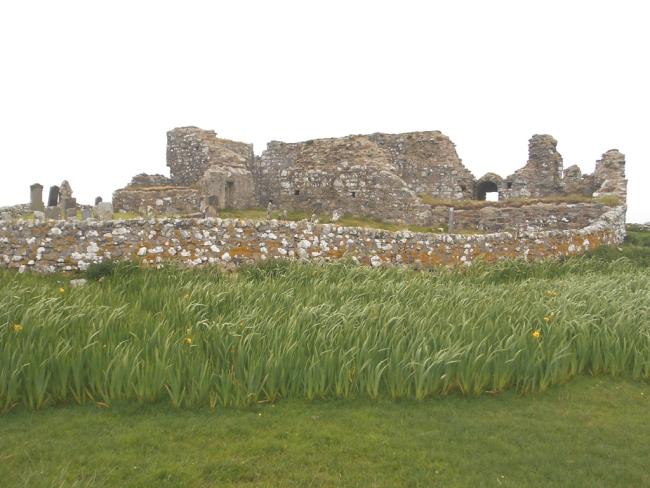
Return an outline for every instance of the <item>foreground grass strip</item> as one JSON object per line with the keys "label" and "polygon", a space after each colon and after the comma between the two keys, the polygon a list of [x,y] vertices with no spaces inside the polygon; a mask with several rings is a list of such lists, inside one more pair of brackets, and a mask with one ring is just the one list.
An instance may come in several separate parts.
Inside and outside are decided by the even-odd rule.
{"label": "foreground grass strip", "polygon": [[478,264],[463,270],[423,272],[396,269],[374,270],[342,264],[326,266],[277,263],[244,269],[234,275],[212,270],[144,270],[124,265],[106,279],[75,290],[67,285],[67,278],[0,273],[0,412],[20,407],[39,409],[47,405],[128,402],[143,404],[165,401],[177,408],[243,406],[289,399],[423,399],[458,392],[468,396],[512,390],[523,393],[539,392],[579,375],[611,375],[639,380],[650,379],[650,272],[630,258],[608,261],[593,257],[533,264],[505,262],[490,266]]}
{"label": "foreground grass strip", "polygon": [[201,487],[258,486],[364,486],[387,487],[417,486],[572,487],[614,487],[649,486],[650,430],[647,414],[650,404],[650,385],[644,382],[584,377],[540,395],[519,396],[513,393],[469,399],[456,395],[422,402],[352,401],[305,402],[292,400],[248,409],[176,410],[164,405],[97,407],[93,405],[46,409],[36,414],[23,410],[0,417],[0,476],[3,486],[34,488],[56,486],[99,487],[128,486],[132,487],[169,486]]}

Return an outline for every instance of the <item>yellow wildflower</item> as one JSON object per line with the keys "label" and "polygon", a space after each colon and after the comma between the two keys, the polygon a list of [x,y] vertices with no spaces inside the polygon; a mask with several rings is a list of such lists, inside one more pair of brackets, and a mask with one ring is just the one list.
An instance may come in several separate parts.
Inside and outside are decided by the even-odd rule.
{"label": "yellow wildflower", "polygon": [[65,289],[61,287],[60,289],[59,287],[59,291],[62,295],[65,291]]}
{"label": "yellow wildflower", "polygon": [[23,326],[19,324],[14,324],[13,326],[13,330],[15,333],[19,333],[23,330]]}
{"label": "yellow wildflower", "polygon": [[549,315],[544,317],[544,322],[548,324],[549,323],[554,319],[554,314],[549,314]]}
{"label": "yellow wildflower", "polygon": [[532,332],[532,337],[536,339],[540,339],[541,337],[541,332],[538,330],[536,330]]}
{"label": "yellow wildflower", "polygon": [[192,338],[188,336],[184,339],[184,343],[190,345],[192,344]]}
{"label": "yellow wildflower", "polygon": [[546,292],[546,296],[551,297],[556,297],[560,294],[555,290],[549,290]]}

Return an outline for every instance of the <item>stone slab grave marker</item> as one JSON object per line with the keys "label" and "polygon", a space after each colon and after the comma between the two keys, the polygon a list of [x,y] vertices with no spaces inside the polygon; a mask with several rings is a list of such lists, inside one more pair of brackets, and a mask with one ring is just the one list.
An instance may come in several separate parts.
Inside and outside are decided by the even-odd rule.
{"label": "stone slab grave marker", "polygon": [[49,191],[48,202],[48,207],[54,207],[58,206],[59,202],[59,186],[54,185],[50,187]]}
{"label": "stone slab grave marker", "polygon": [[82,219],[85,220],[92,218],[92,213],[90,209],[85,207],[83,208],[82,209]]}
{"label": "stone slab grave marker", "polygon": [[44,204],[42,195],[43,191],[43,187],[40,183],[35,183],[30,186],[30,209],[34,211],[42,211],[44,208]]}
{"label": "stone slab grave marker", "polygon": [[113,206],[111,202],[100,202],[94,207],[94,211],[96,218],[103,221],[112,220],[113,218]]}
{"label": "stone slab grave marker", "polygon": [[76,198],[68,197],[66,197],[61,199],[61,206],[64,211],[66,211],[70,209],[75,209],[76,211],[76,204],[77,206]]}
{"label": "stone slab grave marker", "polygon": [[47,219],[54,220],[60,220],[61,218],[61,209],[57,206],[50,206],[45,209],[45,216]]}
{"label": "stone slab grave marker", "polygon": [[103,200],[101,196],[97,196],[95,199],[95,206],[99,204],[100,202],[101,204]]}

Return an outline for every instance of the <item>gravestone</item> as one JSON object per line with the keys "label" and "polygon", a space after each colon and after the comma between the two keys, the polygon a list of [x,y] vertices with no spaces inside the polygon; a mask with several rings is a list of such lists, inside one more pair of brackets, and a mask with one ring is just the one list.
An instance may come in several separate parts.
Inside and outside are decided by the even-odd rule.
{"label": "gravestone", "polygon": [[62,201],[67,198],[72,198],[72,194],[73,194],[71,187],[68,181],[64,180],[61,184],[59,189],[60,197],[60,201]]}
{"label": "gravestone", "polygon": [[82,219],[85,220],[92,218],[92,214],[90,209],[86,207],[82,208]]}
{"label": "gravestone", "polygon": [[102,202],[103,200],[101,196],[97,196],[95,199],[95,206]]}
{"label": "gravestone", "polygon": [[45,210],[45,216],[47,219],[56,220],[60,220],[61,218],[61,209],[57,206],[50,206],[52,207],[47,207]]}
{"label": "gravestone", "polygon": [[42,211],[44,208],[43,198],[42,195],[43,191],[43,187],[40,183],[35,183],[30,186],[30,209],[34,211]]}
{"label": "gravestone", "polygon": [[[65,208],[65,214],[66,220],[73,220],[77,218],[77,211],[76,207]],[[71,199],[66,199],[69,200]]]}
{"label": "gravestone", "polygon": [[96,218],[103,221],[112,220],[114,211],[113,206],[111,202],[100,202],[95,206],[94,211]]}
{"label": "gravestone", "polygon": [[55,185],[50,187],[49,191],[48,202],[48,207],[53,207],[58,206],[59,202],[59,187]]}
{"label": "gravestone", "polygon": [[73,208],[76,210],[76,204],[77,206],[76,198],[68,197],[63,197],[63,193],[60,195],[62,196],[61,201],[61,206],[64,211],[66,211]]}

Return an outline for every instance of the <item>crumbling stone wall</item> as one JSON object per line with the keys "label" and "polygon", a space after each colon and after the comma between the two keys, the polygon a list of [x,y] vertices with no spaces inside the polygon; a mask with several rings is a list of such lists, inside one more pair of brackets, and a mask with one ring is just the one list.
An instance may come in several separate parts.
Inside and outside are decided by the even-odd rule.
{"label": "crumbling stone wall", "polygon": [[275,142],[271,143],[258,161],[258,168],[255,172],[261,181],[259,195],[281,208],[305,210],[309,212],[324,212],[339,209],[346,213],[398,219],[413,213],[421,203],[415,192],[399,175],[399,169],[384,149],[368,136],[350,136],[341,138],[316,140],[293,144]]}
{"label": "crumbling stone wall", "polygon": [[[200,197],[191,196],[182,211],[206,211],[213,216],[219,208],[241,208],[264,207],[270,202],[277,208],[318,213],[338,212],[396,222],[406,222],[423,225],[438,225],[447,221],[449,212],[432,206],[438,200],[485,199],[486,193],[496,191],[500,200],[515,198],[522,199],[575,194],[618,197],[623,204],[626,196],[625,157],[616,150],[608,151],[598,163],[594,175],[582,175],[577,165],[563,170],[562,157],[557,150],[557,142],[551,135],[534,135],[529,142],[529,157],[526,165],[507,178],[490,172],[477,180],[463,165],[450,139],[439,131],[414,132],[402,134],[380,133],[314,140],[296,143],[270,142],[260,157],[254,157],[252,145],[218,138],[214,132],[184,126],[168,132],[167,160],[172,178],[156,175],[138,175],[127,188],[118,191],[114,202],[116,209],[133,210],[165,198],[164,188],[180,187],[199,191]],[[510,214],[500,208],[467,217],[472,226],[498,229]],[[503,217],[487,217],[496,211]],[[144,187],[149,187],[148,193],[143,194]]]}
{"label": "crumbling stone wall", "polygon": [[454,209],[454,229],[459,230],[489,232],[498,232],[506,230],[515,231],[538,231],[552,229],[566,230],[583,228],[597,221],[597,220],[611,208],[601,203],[539,203],[530,205],[524,205],[517,207],[502,207],[488,206],[478,209]]}
{"label": "crumbling stone wall", "polygon": [[616,149],[612,149],[603,154],[601,160],[597,161],[593,177],[596,196],[611,196],[619,198],[622,202],[626,201],[627,193],[627,181],[625,178],[625,156]]}
{"label": "crumbling stone wall", "polygon": [[198,189],[178,186],[139,186],[135,185],[113,192],[113,205],[115,209],[147,215],[149,208],[156,213],[163,213],[173,215],[197,213],[200,209],[203,199],[203,195]]}
{"label": "crumbling stone wall", "polygon": [[269,259],[295,259],[320,262],[347,259],[374,266],[390,264],[424,266],[469,264],[478,258],[488,261],[507,258],[533,260],[578,254],[601,245],[619,245],[625,236],[624,206],[610,209],[592,224],[582,229],[543,231],[525,231],[518,234],[504,232],[482,235],[424,234],[407,231],[391,232],[373,229],[345,227],[327,224],[315,225],[308,222],[248,221],[233,219],[162,219],[100,222],[94,221],[70,222],[0,222],[0,267],[46,272],[82,270],[92,263],[108,260],[133,260],[149,265],[173,263],[189,266],[213,264],[233,265]]}
{"label": "crumbling stone wall", "polygon": [[406,183],[410,188],[418,194],[425,194],[438,199],[453,199],[472,198],[475,178],[469,170],[464,167],[451,140],[439,131],[428,131],[399,134],[387,134],[379,133],[371,134],[368,138],[377,144],[387,155],[389,159],[397,169],[397,173]]}
{"label": "crumbling stone wall", "polygon": [[504,196],[517,198],[542,197],[553,195],[559,195],[564,193],[563,177],[563,164],[562,157],[557,150],[557,142],[551,135],[533,135],[529,142],[529,159],[525,166],[506,178],[506,187],[502,192]]}
{"label": "crumbling stone wall", "polygon": [[215,165],[228,167],[229,166],[242,167],[251,166],[254,159],[253,146],[249,144],[218,138],[215,132],[200,129],[196,127],[184,127],[171,130],[167,134],[167,164],[170,168],[171,178],[174,183],[180,185],[192,185],[198,182],[209,168]]}
{"label": "crumbling stone wall", "polygon": [[563,180],[565,192],[568,195],[577,195],[592,196],[595,190],[594,176],[588,174],[582,175],[580,168],[576,165],[572,165],[564,170]]}

